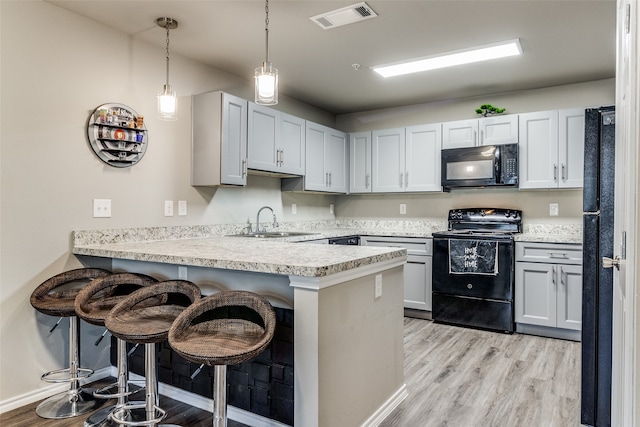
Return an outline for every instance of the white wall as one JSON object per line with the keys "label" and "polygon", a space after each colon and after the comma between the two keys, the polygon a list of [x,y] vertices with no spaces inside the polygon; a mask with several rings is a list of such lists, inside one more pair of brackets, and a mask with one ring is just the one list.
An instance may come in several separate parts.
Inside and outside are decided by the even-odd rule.
{"label": "white wall", "polygon": [[[336,215],[340,217],[379,218],[399,217],[399,203],[407,204],[406,218],[431,218],[441,220],[445,218],[449,209],[461,207],[500,207],[522,209],[524,223],[561,223],[582,224],[582,190],[527,191],[504,189],[494,190],[482,190],[454,191],[450,193],[341,196],[336,199]],[[615,79],[604,80],[475,98],[438,102],[341,115],[336,118],[336,127],[348,132],[372,130],[465,119],[477,117],[474,109],[485,103],[507,108],[507,112],[512,114],[555,109],[607,105],[615,103]],[[559,203],[559,217],[549,217],[549,203]]]}
{"label": "white wall", "polygon": [[[257,210],[264,205],[272,205],[281,220],[289,219],[282,206],[295,202],[299,205],[296,219],[330,219],[328,205],[335,198],[310,195],[281,195],[279,179],[250,176],[247,188],[194,188],[189,185],[190,127],[190,95],[213,90],[224,90],[247,99],[253,98],[252,81],[246,81],[176,55],[171,55],[171,82],[179,96],[179,119],[175,122],[161,122],[156,117],[156,96],[165,80],[164,48],[150,46],[124,34],[42,1],[2,1],[0,5],[1,31],[1,118],[0,305],[0,405],[31,396],[48,385],[38,379],[43,372],[63,367],[67,356],[67,322],[50,336],[49,328],[56,319],[36,313],[29,303],[29,297],[34,288],[50,276],[81,265],[70,252],[71,230],[194,224],[224,223],[254,221]],[[88,117],[97,106],[109,102],[119,102],[130,106],[145,117],[149,138],[148,149],[143,159],[131,168],[120,169],[107,166],[96,157],[88,145],[85,128]],[[330,126],[335,125],[333,115],[281,95],[278,109]],[[107,355],[92,345],[101,330],[82,323],[83,337],[81,357],[87,367],[101,367],[108,363]],[[188,216],[163,217],[163,200],[188,200]],[[92,198],[112,199],[113,218],[92,219]],[[150,27],[163,41],[164,35],[150,22]]]}

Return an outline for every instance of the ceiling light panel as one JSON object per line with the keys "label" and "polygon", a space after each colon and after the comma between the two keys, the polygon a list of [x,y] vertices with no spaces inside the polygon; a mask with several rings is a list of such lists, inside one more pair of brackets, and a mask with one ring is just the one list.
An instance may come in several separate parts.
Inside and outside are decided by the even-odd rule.
{"label": "ceiling light panel", "polygon": [[364,2],[356,4],[332,11],[311,17],[310,19],[324,29],[330,29],[373,18],[378,16],[373,9]]}
{"label": "ceiling light panel", "polygon": [[376,72],[385,77],[389,77],[454,66],[484,61],[518,55],[522,55],[522,49],[518,38],[517,39],[466,49],[443,53],[438,55],[414,59],[385,65],[370,67]]}

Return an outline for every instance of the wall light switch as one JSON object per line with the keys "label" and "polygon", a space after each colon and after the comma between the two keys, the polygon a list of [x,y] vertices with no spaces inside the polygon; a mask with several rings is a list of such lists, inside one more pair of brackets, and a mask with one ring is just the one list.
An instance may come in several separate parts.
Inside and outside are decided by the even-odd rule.
{"label": "wall light switch", "polygon": [[173,201],[171,200],[165,200],[164,207],[164,216],[168,217],[169,216],[173,216]]}
{"label": "wall light switch", "polygon": [[297,214],[297,204],[293,203],[291,206],[291,214],[293,215]]}
{"label": "wall light switch", "polygon": [[93,218],[106,218],[111,217],[111,199],[93,199]]}
{"label": "wall light switch", "polygon": [[187,214],[187,201],[185,200],[179,200],[178,203],[178,215],[181,216],[186,216]]}
{"label": "wall light switch", "polygon": [[549,206],[549,215],[552,216],[558,216],[559,214],[559,204],[557,203],[550,203]]}
{"label": "wall light switch", "polygon": [[406,213],[406,204],[400,204],[400,214],[405,215]]}

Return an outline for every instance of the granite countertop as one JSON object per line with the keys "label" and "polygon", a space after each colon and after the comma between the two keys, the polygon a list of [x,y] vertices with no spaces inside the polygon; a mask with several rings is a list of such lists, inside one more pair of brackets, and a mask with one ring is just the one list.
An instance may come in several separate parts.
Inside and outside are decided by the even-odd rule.
{"label": "granite countertop", "polygon": [[[377,247],[304,244],[306,241],[355,235],[418,238],[430,238],[433,232],[446,229],[448,223],[438,220],[362,220],[352,219],[284,223],[278,231],[293,231],[309,233],[305,235],[268,239],[231,236],[243,233],[244,226],[239,224],[160,227],[74,231],[73,236],[73,254],[83,255],[237,270],[311,277],[322,277],[351,269],[406,256],[406,249]],[[515,236],[516,241],[574,244],[582,244],[582,224],[525,224],[523,233]]]}
{"label": "granite countertop", "polygon": [[303,247],[299,244],[278,239],[265,239],[220,236],[195,238],[129,242],[107,243],[92,245],[74,245],[73,254],[143,261],[257,272],[312,277],[321,277],[380,262],[406,257],[406,249],[373,247],[322,245],[307,244]]}

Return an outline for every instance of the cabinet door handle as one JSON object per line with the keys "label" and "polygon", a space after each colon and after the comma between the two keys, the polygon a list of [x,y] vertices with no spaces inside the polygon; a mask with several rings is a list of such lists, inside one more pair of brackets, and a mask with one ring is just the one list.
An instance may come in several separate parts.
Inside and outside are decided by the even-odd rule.
{"label": "cabinet door handle", "polygon": [[403,173],[400,173],[399,178],[400,189],[401,187],[402,189],[404,185],[403,178]]}
{"label": "cabinet door handle", "polygon": [[325,174],[325,186],[328,187],[329,185],[329,174],[327,171]]}
{"label": "cabinet door handle", "polygon": [[242,173],[242,178],[246,177],[247,175],[247,161],[248,160],[244,159],[242,161],[242,170],[241,175]]}
{"label": "cabinet door handle", "polygon": [[480,130],[480,144],[478,145],[483,145],[484,143],[484,131],[482,130]]}
{"label": "cabinet door handle", "polygon": [[566,253],[555,252],[548,252],[548,254],[550,258],[569,259],[569,258]]}
{"label": "cabinet door handle", "polygon": [[332,172],[329,172],[328,175],[328,186],[331,187],[332,185]]}
{"label": "cabinet door handle", "polygon": [[552,282],[555,287],[556,284],[556,277],[557,275],[556,266],[553,266],[552,269]]}
{"label": "cabinet door handle", "polygon": [[558,170],[557,164],[554,164],[554,181],[557,181],[557,168]]}
{"label": "cabinet door handle", "polygon": [[563,163],[561,166],[561,175],[562,181],[566,181],[567,180],[566,171],[566,165]]}
{"label": "cabinet door handle", "polygon": [[563,267],[560,267],[560,277],[561,285],[564,286],[566,285],[566,274],[564,271]]}
{"label": "cabinet door handle", "polygon": [[370,174],[366,174],[365,179],[365,188],[369,188],[370,184]]}
{"label": "cabinet door handle", "polygon": [[473,145],[478,145],[477,140],[477,131],[474,130],[473,133]]}

